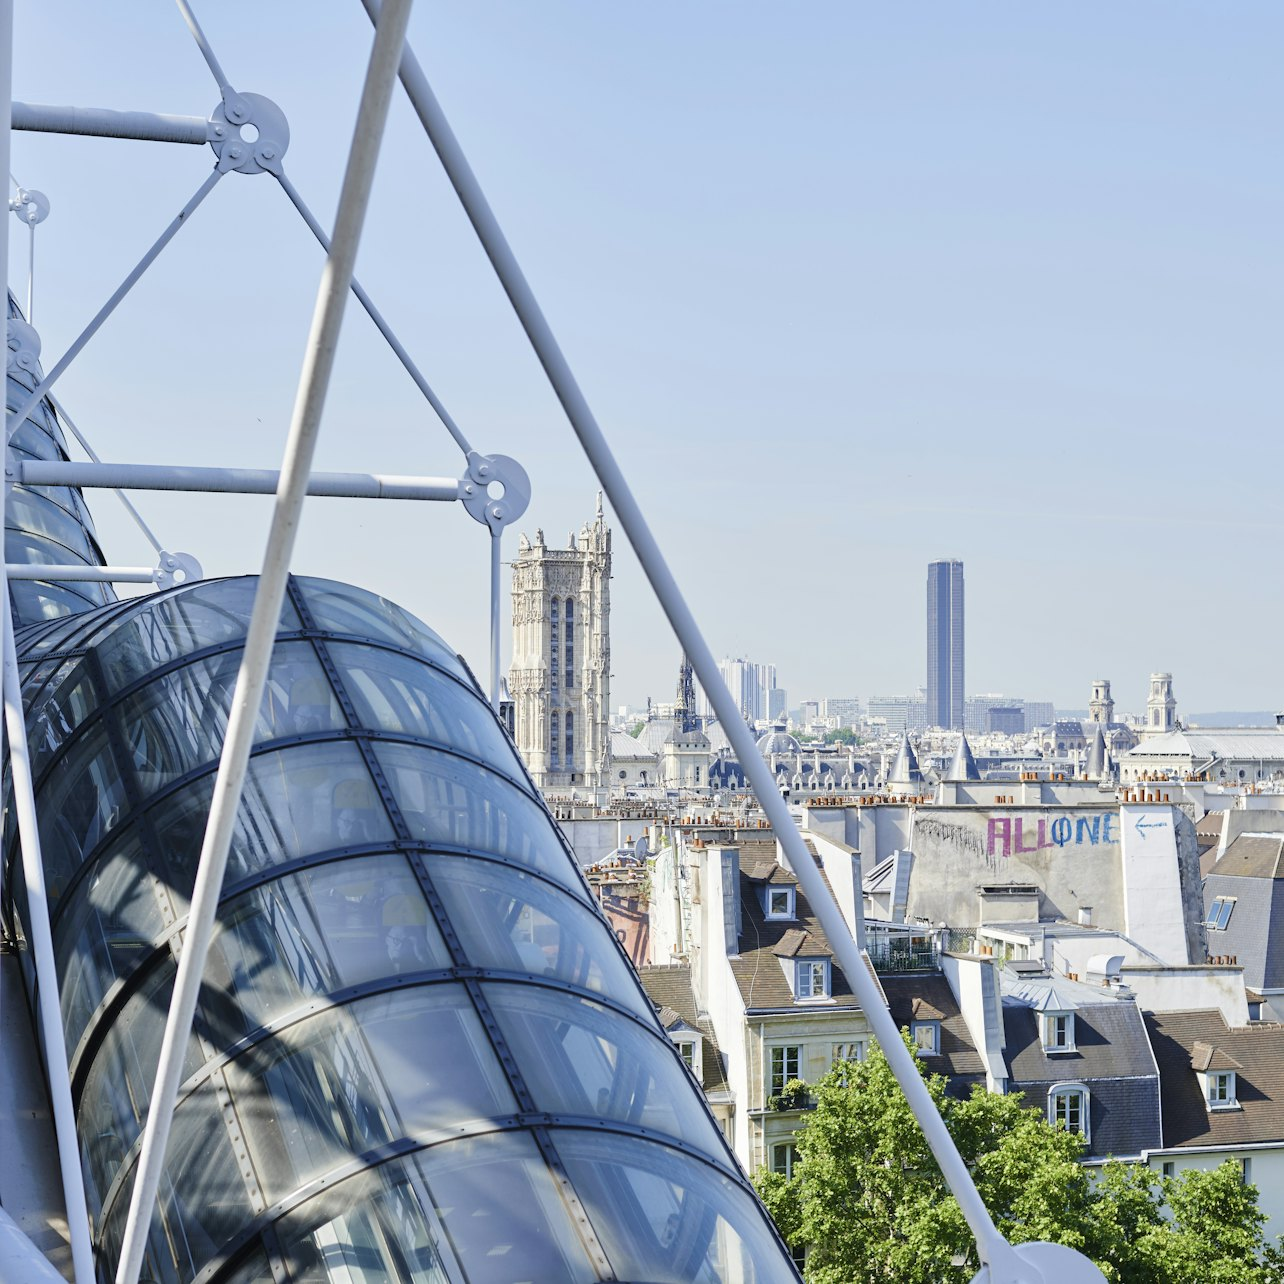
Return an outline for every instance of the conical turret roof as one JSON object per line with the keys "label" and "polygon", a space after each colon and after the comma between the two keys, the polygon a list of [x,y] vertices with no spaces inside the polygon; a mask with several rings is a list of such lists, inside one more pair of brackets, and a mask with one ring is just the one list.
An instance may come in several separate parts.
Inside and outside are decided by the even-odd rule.
{"label": "conical turret roof", "polygon": [[914,751],[909,740],[908,733],[905,733],[899,750],[888,777],[888,784],[923,784],[924,778]]}
{"label": "conical turret roof", "polygon": [[1096,722],[1092,740],[1088,748],[1084,770],[1086,776],[1090,779],[1101,779],[1106,769],[1106,762],[1108,756],[1101,724]]}
{"label": "conical turret roof", "polygon": [[961,734],[960,740],[953,759],[946,775],[947,781],[979,781],[981,777],[976,761],[965,734]]}

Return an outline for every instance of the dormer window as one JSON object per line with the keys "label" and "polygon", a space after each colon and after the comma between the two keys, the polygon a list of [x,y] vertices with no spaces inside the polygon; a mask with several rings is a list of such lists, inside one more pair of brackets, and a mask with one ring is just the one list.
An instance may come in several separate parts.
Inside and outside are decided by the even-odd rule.
{"label": "dormer window", "polygon": [[1090,1138],[1090,1094],[1085,1085],[1076,1083],[1055,1084],[1048,1092],[1048,1120],[1054,1125],[1082,1135],[1086,1140]]}
{"label": "dormer window", "polygon": [[702,1078],[701,1049],[700,1039],[688,1029],[671,1033],[670,1037],[677,1048],[681,1059],[698,1081]]}
{"label": "dormer window", "polygon": [[917,1054],[921,1056],[934,1056],[939,1054],[940,1046],[940,1022],[935,1020],[911,1021],[910,1032]]}
{"label": "dormer window", "polygon": [[830,964],[828,959],[798,959],[796,963],[795,980],[795,993],[797,1000],[830,998]]}
{"label": "dormer window", "polygon": [[1231,1070],[1206,1072],[1203,1076],[1205,1082],[1205,1093],[1208,1109],[1212,1111],[1240,1108],[1236,1096],[1236,1072]]}
{"label": "dormer window", "polygon": [[1042,1043],[1045,1051],[1051,1053],[1076,1052],[1075,1040],[1074,1017],[1073,1012],[1044,1012],[1042,1016]]}
{"label": "dormer window", "polygon": [[792,886],[780,887],[774,887],[768,886],[765,893],[765,907],[767,919],[783,920],[795,918],[795,890]]}

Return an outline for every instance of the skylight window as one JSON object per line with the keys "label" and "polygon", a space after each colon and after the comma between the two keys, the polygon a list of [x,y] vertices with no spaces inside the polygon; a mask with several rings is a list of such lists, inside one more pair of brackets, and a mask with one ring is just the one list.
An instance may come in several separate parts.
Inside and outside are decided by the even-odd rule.
{"label": "skylight window", "polygon": [[1237,899],[1233,897],[1218,896],[1214,899],[1208,911],[1206,922],[1206,927],[1210,930],[1224,931],[1227,927]]}

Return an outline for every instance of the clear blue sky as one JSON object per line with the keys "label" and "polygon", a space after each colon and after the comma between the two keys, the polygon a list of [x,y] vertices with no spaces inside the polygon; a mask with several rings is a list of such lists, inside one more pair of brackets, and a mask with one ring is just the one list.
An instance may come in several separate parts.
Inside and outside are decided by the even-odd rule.
{"label": "clear blue sky", "polygon": [[[411,38],[578,375],[697,607],[714,650],[776,663],[792,698],[905,690],[923,682],[925,563],[946,555],[966,561],[968,687],[1084,705],[1093,676],[1111,677],[1121,707],[1141,707],[1150,670],[1171,669],[1183,710],[1284,705],[1278,676],[1281,420],[1284,9],[1268,3],[918,5],[419,1]],[[108,458],[275,466],[280,457],[321,260],[272,179],[227,177],[62,384],[61,395]],[[592,514],[595,484],[404,101],[396,102],[358,271],[476,444],[526,461],[536,492],[524,525],[559,539]],[[213,158],[196,148],[15,135],[13,172],[54,204],[39,234],[36,324],[56,357],[205,175]],[[370,36],[359,0],[205,0],[197,10],[235,85],[276,98],[292,122],[287,168],[326,224],[331,221]],[[206,114],[217,93],[176,10],[167,5],[18,0],[16,98]],[[450,509],[315,501],[306,515],[298,569],[363,582],[402,601],[485,667],[485,536]],[[354,302],[323,434],[320,467],[455,473],[459,456]],[[678,653],[622,540],[613,590],[613,702],[670,695]],[[268,504],[145,496],[145,508],[170,543],[198,554],[211,574],[258,568]],[[95,505],[114,558],[137,562],[145,552],[101,495]]]}

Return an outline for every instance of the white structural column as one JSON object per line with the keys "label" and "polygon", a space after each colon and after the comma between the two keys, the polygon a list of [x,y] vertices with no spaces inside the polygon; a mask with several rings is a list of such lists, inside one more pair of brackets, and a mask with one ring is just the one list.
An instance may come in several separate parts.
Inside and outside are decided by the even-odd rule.
{"label": "white structural column", "polygon": [[4,717],[27,900],[32,952],[37,976],[38,1013],[42,1034],[76,1284],[92,1284],[94,1274],[89,1222],[77,1137],[41,847],[16,651],[7,577],[0,565],[0,611],[3,615],[3,691]]}
{"label": "white structural column", "polygon": [[[3,648],[0,654],[0,697],[3,701],[15,808],[17,812],[34,960],[37,974],[39,1012],[72,1255],[75,1284],[93,1284],[94,1268],[88,1215],[76,1132],[39,835],[7,583],[0,556],[0,629],[3,633]],[[13,0],[0,0],[0,172],[9,173],[11,132]],[[7,281],[9,219],[3,217],[0,228],[0,264],[5,265]],[[5,528],[7,486],[0,486],[0,540]],[[7,339],[8,301],[4,300],[3,327]]]}
{"label": "white structural column", "polygon": [[241,664],[196,877],[187,934],[180,960],[132,1192],[116,1284],[137,1284],[153,1212],[188,1039],[202,977],[287,583],[290,563],[373,177],[412,0],[388,0],[377,28],[341,194],[330,253],[324,267],[285,452],[275,510]]}
{"label": "white structural column", "polygon": [[[1081,1255],[1054,1245],[1023,1245],[1014,1251],[995,1226],[965,1164],[936,1109],[911,1052],[906,1047],[842,915],[801,838],[794,820],[751,736],[617,462],[568,365],[419,64],[408,46],[401,65],[401,80],[571,424],[621,522],[657,596],[717,714],[784,851],[893,1070],[975,1238],[983,1268],[978,1278],[989,1284],[1086,1284],[1105,1279],[1093,1264]],[[378,0],[361,0],[374,20],[384,6]]]}

